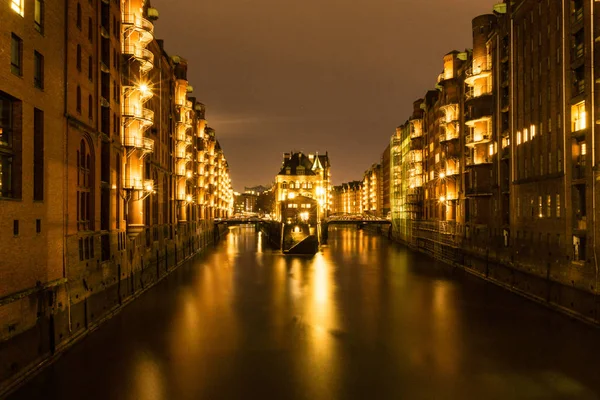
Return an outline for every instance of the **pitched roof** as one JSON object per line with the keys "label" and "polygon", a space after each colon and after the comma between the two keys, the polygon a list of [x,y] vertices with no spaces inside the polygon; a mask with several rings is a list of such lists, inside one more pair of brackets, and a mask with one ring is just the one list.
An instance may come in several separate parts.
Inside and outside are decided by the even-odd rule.
{"label": "pitched roof", "polygon": [[[281,169],[278,175],[298,175],[297,170],[298,167],[304,167],[304,171],[303,175],[317,175],[312,169],[313,164],[309,158],[309,157],[301,153],[292,153],[289,158],[285,158]],[[286,174],[286,169],[290,167],[290,173]]]}

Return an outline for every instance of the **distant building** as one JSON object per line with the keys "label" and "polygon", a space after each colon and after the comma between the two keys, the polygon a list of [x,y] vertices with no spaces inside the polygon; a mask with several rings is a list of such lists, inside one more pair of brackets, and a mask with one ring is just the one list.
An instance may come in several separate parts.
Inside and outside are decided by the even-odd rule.
{"label": "distant building", "polygon": [[330,164],[328,154],[323,155],[305,154],[301,152],[285,153],[282,166],[280,171],[276,177],[275,192],[275,208],[276,218],[281,218],[279,207],[280,202],[288,198],[292,198],[299,195],[310,197],[317,200],[320,208],[320,217],[323,218],[328,215],[331,207]]}
{"label": "distant building", "polygon": [[257,205],[258,195],[254,192],[250,192],[240,193],[236,192],[234,195],[235,199],[235,203],[234,208],[236,213],[253,213],[257,212]]}
{"label": "distant building", "polygon": [[374,164],[363,174],[362,189],[362,212],[375,216],[384,217],[383,212],[383,198],[382,175],[382,168],[381,164]]}
{"label": "distant building", "polygon": [[270,190],[272,188],[270,187],[265,186],[261,185],[257,185],[259,186],[249,187],[245,187],[244,192],[245,193],[257,195],[259,195]]}
{"label": "distant building", "polygon": [[391,211],[390,192],[390,145],[389,143],[382,154],[381,162],[382,168],[382,216],[385,217]]}

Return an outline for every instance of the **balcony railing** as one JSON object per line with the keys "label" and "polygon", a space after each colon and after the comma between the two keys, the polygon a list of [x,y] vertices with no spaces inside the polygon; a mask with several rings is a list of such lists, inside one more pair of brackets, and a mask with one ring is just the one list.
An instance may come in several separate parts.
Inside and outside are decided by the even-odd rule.
{"label": "balcony railing", "polygon": [[154,119],[154,111],[138,106],[133,106],[124,104],[122,108],[122,116],[126,118],[133,118],[138,120],[144,123],[152,124]]}
{"label": "balcony railing", "polygon": [[154,140],[149,138],[125,134],[124,141],[124,146],[141,150],[145,152],[153,152]]}
{"label": "balcony railing", "polygon": [[423,119],[413,119],[409,121],[411,125],[411,129],[410,136],[411,139],[415,139],[421,137],[422,137],[423,133],[422,127],[423,123]]}
{"label": "balcony railing", "polygon": [[153,38],[154,26],[151,22],[140,16],[136,14],[123,14],[122,19],[122,23],[126,28],[131,29],[135,29],[140,35],[142,42],[150,42]]}
{"label": "balcony railing", "polygon": [[147,188],[154,188],[154,182],[153,180],[137,178],[127,178],[123,180],[123,189],[130,190],[147,190]]}
{"label": "balcony railing", "polygon": [[123,45],[123,54],[131,55],[140,62],[140,68],[142,72],[146,72],[153,68],[154,58],[154,54],[150,51],[144,48],[139,45]]}
{"label": "balcony railing", "polygon": [[454,140],[458,140],[459,138],[459,132],[456,130],[452,130],[450,129],[440,134],[440,142],[444,142]]}
{"label": "balcony railing", "polygon": [[465,159],[465,165],[468,166],[474,166],[486,164],[489,164],[493,162],[493,157],[487,154],[486,155],[474,157],[475,156],[467,156]]}
{"label": "balcony railing", "polygon": [[491,132],[479,132],[475,133],[469,133],[466,137],[465,144],[468,146],[473,146],[491,141]]}
{"label": "balcony railing", "polygon": [[175,152],[175,156],[177,159],[184,160],[191,160],[191,157],[190,153],[182,150],[180,150]]}
{"label": "balcony railing", "polygon": [[465,93],[465,100],[469,100],[477,98],[484,96],[492,95],[492,85],[493,84],[490,83],[476,87],[469,87]]}

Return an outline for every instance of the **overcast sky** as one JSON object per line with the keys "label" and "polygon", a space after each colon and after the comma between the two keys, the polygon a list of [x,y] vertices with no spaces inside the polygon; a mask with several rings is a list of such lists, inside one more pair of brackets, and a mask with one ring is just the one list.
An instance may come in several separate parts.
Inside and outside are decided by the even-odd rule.
{"label": "overcast sky", "polygon": [[188,78],[197,98],[207,106],[207,121],[215,130],[229,162],[234,189],[272,182],[281,165],[283,152],[294,150],[323,153],[328,150],[332,165],[332,179],[335,184],[362,178],[363,172],[379,159],[396,127],[407,119],[412,109],[412,102],[434,86],[437,76],[442,70],[442,56],[452,50],[462,50],[471,47],[471,20],[478,15],[491,12],[496,0],[151,0],[152,6],[158,9],[160,17],[155,26],[156,37],[165,40],[165,48],[170,55],[180,55],[189,61]]}

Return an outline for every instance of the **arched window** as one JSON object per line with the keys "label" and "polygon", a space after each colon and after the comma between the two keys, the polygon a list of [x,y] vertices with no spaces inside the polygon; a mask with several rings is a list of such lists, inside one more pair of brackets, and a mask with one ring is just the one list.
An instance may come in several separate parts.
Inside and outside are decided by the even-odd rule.
{"label": "arched window", "polygon": [[78,230],[83,231],[92,229],[91,221],[93,220],[92,212],[92,160],[89,147],[85,140],[82,139],[80,143],[80,149],[76,152],[77,158],[77,214]]}
{"label": "arched window", "polygon": [[90,120],[93,119],[93,99],[91,95],[89,95],[88,100],[88,116]]}
{"label": "arched window", "polygon": [[287,189],[288,187],[288,186],[287,182],[283,182],[281,185],[282,190],[283,189]]}
{"label": "arched window", "polygon": [[295,186],[294,182],[290,182],[289,187],[290,189],[294,189],[295,187]]}
{"label": "arched window", "polygon": [[81,102],[81,89],[78,85],[77,90],[76,97],[76,101],[77,105],[76,105],[78,114],[79,113],[81,113],[81,107],[82,109]]}

